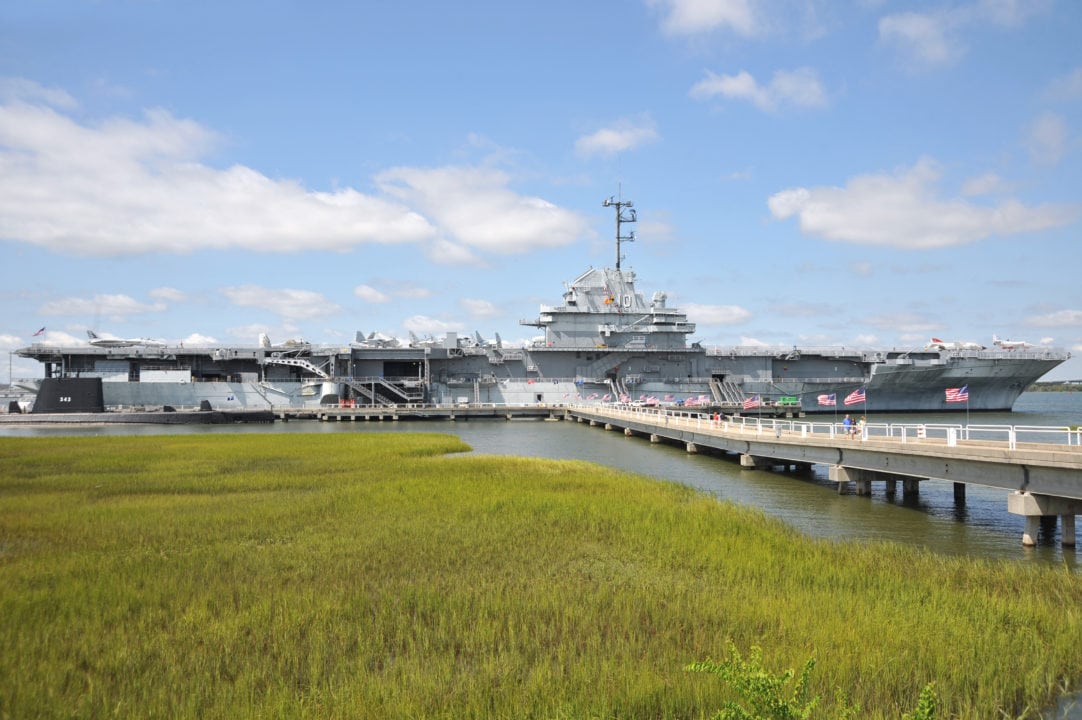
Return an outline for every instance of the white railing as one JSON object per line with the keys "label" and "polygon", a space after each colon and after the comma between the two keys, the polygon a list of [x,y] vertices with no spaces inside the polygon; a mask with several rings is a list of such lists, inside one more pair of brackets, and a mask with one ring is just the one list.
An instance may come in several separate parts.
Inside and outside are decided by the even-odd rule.
{"label": "white railing", "polygon": [[[932,442],[955,446],[961,441],[1002,444],[1013,451],[1020,443],[1082,447],[1082,427],[1007,425],[975,425],[924,423],[869,423],[860,428],[854,423],[848,432],[863,440],[882,439],[905,443]],[[634,419],[662,426],[779,436],[784,434],[830,439],[845,438],[847,430],[842,422],[810,422],[802,420],[732,416],[666,408],[633,406],[620,404],[598,405],[575,403],[569,408],[597,412],[607,416]]]}

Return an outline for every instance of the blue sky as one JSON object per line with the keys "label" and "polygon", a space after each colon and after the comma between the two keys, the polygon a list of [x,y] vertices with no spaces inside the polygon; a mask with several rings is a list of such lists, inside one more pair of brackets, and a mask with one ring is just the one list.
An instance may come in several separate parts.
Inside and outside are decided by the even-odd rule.
{"label": "blue sky", "polygon": [[[889,1],[885,0],[662,0],[507,2],[16,2],[0,4],[0,350],[23,347],[43,325],[48,343],[84,342],[86,332],[199,343],[254,343],[260,333],[321,343],[349,342],[357,330],[397,336],[477,332],[517,344],[536,332],[518,323],[560,300],[564,281],[614,261],[613,214],[601,202],[613,194],[634,201],[639,220],[623,264],[647,296],[661,289],[699,325],[694,339],[709,345],[912,347],[935,337],[991,343],[992,334],[1070,349],[1077,356],[1048,377],[1082,379],[1082,176],[1082,3],[1050,0]],[[14,377],[41,376],[38,366],[15,358]]]}

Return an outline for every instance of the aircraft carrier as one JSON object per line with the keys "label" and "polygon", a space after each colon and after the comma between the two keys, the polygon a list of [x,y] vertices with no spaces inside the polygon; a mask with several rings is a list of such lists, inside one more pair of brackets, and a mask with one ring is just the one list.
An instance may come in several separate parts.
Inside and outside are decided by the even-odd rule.
{"label": "aircraft carrier", "polygon": [[[637,221],[631,201],[608,199],[603,204],[616,212],[616,267],[587,270],[566,284],[560,304],[541,306],[537,316],[519,322],[541,331],[534,341],[518,347],[451,333],[440,339],[402,341],[358,333],[353,343],[332,345],[297,342],[274,347],[265,337],[250,346],[187,347],[132,340],[63,347],[41,342],[16,350],[17,355],[42,362],[45,378],[101,378],[105,406],[109,409],[183,408],[248,409],[309,408],[324,405],[555,405],[573,402],[615,402],[721,408],[738,411],[756,407],[791,408],[806,412],[829,412],[844,408],[859,412],[931,412],[963,409],[947,400],[946,389],[966,389],[970,411],[1009,411],[1025,388],[1071,356],[1064,350],[997,341],[992,347],[936,342],[920,347],[881,349],[834,347],[705,347],[688,339],[697,329],[682,310],[668,305],[665,292],[654,292],[648,301],[635,287],[636,273],[621,268],[621,245],[635,236],[622,234],[624,225]],[[864,400],[849,407],[844,402],[862,391]]]}

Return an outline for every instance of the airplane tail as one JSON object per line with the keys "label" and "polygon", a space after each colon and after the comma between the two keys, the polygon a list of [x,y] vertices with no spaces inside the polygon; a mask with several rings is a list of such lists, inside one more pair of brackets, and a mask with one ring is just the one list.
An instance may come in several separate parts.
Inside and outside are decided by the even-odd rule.
{"label": "airplane tail", "polygon": [[91,330],[87,330],[88,339],[92,340],[96,340],[100,338],[99,337],[96,333]]}
{"label": "airplane tail", "polygon": [[265,348],[271,348],[271,343],[269,337],[266,333],[260,333],[259,337],[259,341],[260,347]]}

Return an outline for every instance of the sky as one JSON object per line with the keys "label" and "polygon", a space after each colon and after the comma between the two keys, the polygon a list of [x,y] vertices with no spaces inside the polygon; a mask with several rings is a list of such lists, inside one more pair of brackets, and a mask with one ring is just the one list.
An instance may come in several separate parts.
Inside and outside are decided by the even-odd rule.
{"label": "sky", "polygon": [[13,0],[0,4],[0,340],[14,378],[42,376],[39,365],[9,353],[36,341],[66,345],[86,342],[86,332],[199,344],[255,344],[260,332],[277,342],[348,343],[358,331],[398,337],[479,333],[517,346],[538,333],[520,322],[561,301],[565,281],[615,262],[613,197],[635,203],[635,240],[620,247],[646,298],[660,289],[698,325],[692,340],[708,345],[911,347],[935,338],[991,344],[992,335],[1067,349],[1075,356],[1045,379],[1082,379],[1082,46],[1082,4],[1071,0],[550,0],[546,2],[217,2]]}

